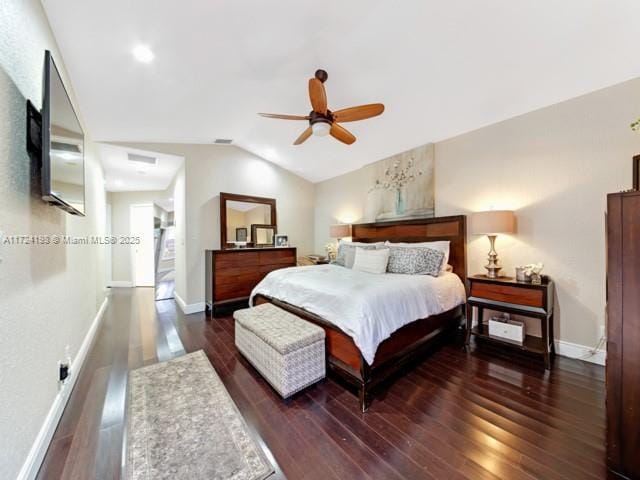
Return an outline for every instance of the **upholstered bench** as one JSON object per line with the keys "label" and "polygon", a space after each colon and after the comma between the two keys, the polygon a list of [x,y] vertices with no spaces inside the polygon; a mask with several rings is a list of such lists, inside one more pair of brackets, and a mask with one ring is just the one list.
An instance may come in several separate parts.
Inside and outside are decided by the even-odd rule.
{"label": "upholstered bench", "polygon": [[239,310],[234,313],[235,325],[235,344],[244,357],[251,363],[282,397],[286,398],[325,377],[325,333],[323,329],[269,303],[266,303],[252,308]]}

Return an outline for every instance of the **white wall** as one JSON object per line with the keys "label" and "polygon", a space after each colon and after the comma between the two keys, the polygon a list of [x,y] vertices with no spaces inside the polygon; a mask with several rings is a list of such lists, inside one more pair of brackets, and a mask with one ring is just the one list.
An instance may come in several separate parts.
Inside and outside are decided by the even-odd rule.
{"label": "white wall", "polygon": [[[174,144],[125,144],[134,148],[177,155],[184,157],[185,224],[184,237],[186,243],[184,280],[186,289],[181,288],[180,260],[176,259],[176,292],[188,305],[199,304],[204,308],[204,249],[220,248],[219,209],[219,193],[226,192],[276,198],[278,231],[289,235],[290,244],[297,247],[299,256],[313,252],[314,204],[314,185],[298,176],[235,146]],[[179,194],[176,194],[176,236],[181,235],[178,223],[178,209],[183,207],[178,205]],[[184,188],[176,183],[176,188]],[[176,239],[177,248],[180,242]]]}
{"label": "white wall", "polygon": [[[69,345],[71,354],[75,357],[104,299],[105,261],[103,247],[85,245],[65,246],[60,245],[34,246],[0,244],[0,396],[0,478],[11,479],[17,476],[54,402],[58,398],[57,361],[64,358],[65,346]],[[41,100],[44,49],[51,49],[73,100],[73,91],[45,16],[38,0],[3,0],[0,4],[0,229],[5,236],[59,234],[78,236],[104,234],[105,218],[105,197],[102,172],[94,145],[87,133],[86,148],[86,217],[74,217],[43,202],[25,148],[25,101],[30,98],[39,109]],[[81,111],[74,102],[80,117]]]}
{"label": "white wall", "polygon": [[180,298],[186,298],[187,287],[186,246],[186,189],[185,166],[184,162],[176,174],[172,183],[167,190],[174,199],[175,254],[175,294]]}
{"label": "white wall", "polygon": [[[436,214],[440,216],[485,210],[491,207],[515,209],[518,221],[518,233],[512,237],[499,237],[497,247],[506,274],[513,275],[515,265],[540,261],[545,263],[545,272],[555,280],[557,289],[556,333],[561,340],[587,346],[595,346],[600,336],[600,328],[604,323],[605,297],[605,239],[604,216],[607,193],[632,187],[631,157],[640,152],[640,135],[631,131],[628,124],[640,114],[640,79],[631,81],[530,113],[447,140],[436,143]],[[362,170],[316,184],[315,249],[320,252],[328,240],[328,224],[355,221],[362,218],[366,187]],[[488,247],[487,239],[469,236],[468,255],[468,273],[483,273]]]}
{"label": "white wall", "polygon": [[[142,204],[152,204],[156,200],[166,198],[165,191],[144,191],[140,192],[110,192],[109,199],[111,205],[112,219],[112,235],[118,237],[126,237],[131,235],[130,212],[131,205]],[[133,270],[131,251],[131,245],[118,243],[112,247],[112,280],[115,285],[125,285],[121,282],[133,282]]]}

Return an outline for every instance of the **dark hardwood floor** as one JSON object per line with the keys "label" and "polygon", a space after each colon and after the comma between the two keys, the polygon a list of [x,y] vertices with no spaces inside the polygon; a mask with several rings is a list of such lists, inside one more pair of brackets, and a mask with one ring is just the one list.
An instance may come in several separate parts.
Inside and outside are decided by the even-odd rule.
{"label": "dark hardwood floor", "polygon": [[237,352],[233,343],[234,330],[232,317],[207,319],[204,314],[183,315],[172,300],[155,302],[153,289],[114,289],[104,322],[59,425],[38,478],[120,479],[125,426],[127,370],[203,348],[241,411],[275,460],[278,477],[319,479],[607,479],[604,460],[605,416],[604,368],[587,363],[558,357],[551,372],[522,360],[500,359],[480,350],[468,355],[459,342],[441,347],[379,394],[366,414],[359,413],[357,397],[330,378],[306,390],[285,403]]}

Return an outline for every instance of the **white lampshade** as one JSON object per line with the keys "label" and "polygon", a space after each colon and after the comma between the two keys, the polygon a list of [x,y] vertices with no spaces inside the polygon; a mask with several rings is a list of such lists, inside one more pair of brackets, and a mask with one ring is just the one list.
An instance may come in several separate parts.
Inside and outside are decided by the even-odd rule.
{"label": "white lampshade", "polygon": [[503,233],[507,234],[514,233],[516,229],[514,212],[507,210],[490,210],[492,211],[477,212],[472,214],[470,218],[470,233],[480,235],[480,234],[493,235]]}
{"label": "white lampshade", "polygon": [[338,224],[330,226],[330,238],[343,238],[351,236],[351,225],[347,224]]}
{"label": "white lampshade", "polygon": [[319,136],[325,136],[329,133],[331,126],[330,124],[323,121],[321,122],[317,122],[312,125],[312,130],[314,135]]}

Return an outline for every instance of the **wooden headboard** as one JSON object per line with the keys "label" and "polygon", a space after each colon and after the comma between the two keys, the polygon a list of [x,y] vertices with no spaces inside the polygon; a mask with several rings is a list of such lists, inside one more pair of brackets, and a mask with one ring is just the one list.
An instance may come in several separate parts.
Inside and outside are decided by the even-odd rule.
{"label": "wooden headboard", "polygon": [[374,242],[387,240],[391,242],[420,242],[446,240],[450,241],[450,251],[449,264],[453,266],[454,271],[466,285],[467,266],[466,259],[466,215],[453,216],[371,223],[352,225],[352,240],[360,242]]}

